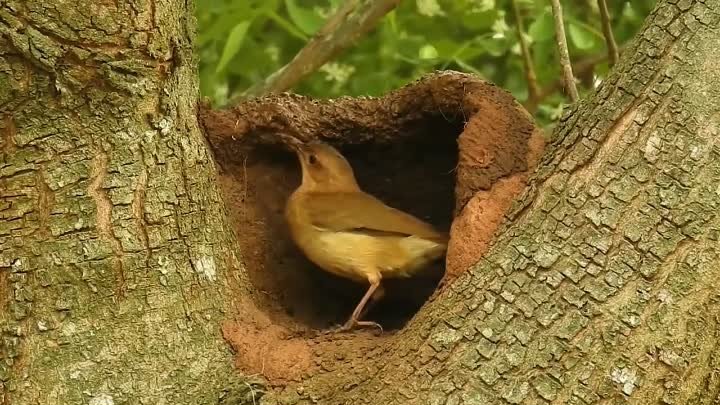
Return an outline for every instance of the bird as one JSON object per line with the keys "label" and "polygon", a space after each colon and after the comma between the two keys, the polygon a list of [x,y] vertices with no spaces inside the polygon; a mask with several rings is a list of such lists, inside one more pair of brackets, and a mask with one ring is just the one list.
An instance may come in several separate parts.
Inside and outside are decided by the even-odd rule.
{"label": "bird", "polygon": [[407,213],[387,205],[377,198],[363,191],[358,184],[351,166],[338,150],[326,143],[318,141],[302,142],[297,140],[289,144],[295,150],[302,170],[302,179],[300,184],[287,200],[284,214],[293,241],[309,260],[326,272],[360,283],[369,283],[368,288],[347,321],[336,330],[346,331],[359,327],[378,327],[382,334],[382,326],[376,322],[360,320],[366,311],[368,301],[376,302],[385,294],[381,284],[382,278],[403,278],[412,277],[432,262],[444,256],[447,249],[448,236],[427,223]]}

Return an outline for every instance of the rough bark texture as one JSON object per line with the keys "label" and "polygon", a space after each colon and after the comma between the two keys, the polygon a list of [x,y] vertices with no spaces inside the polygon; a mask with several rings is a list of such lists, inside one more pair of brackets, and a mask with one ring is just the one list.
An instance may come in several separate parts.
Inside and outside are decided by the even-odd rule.
{"label": "rough bark texture", "polygon": [[[613,75],[600,88],[596,97],[566,115],[531,187],[510,212],[503,232],[485,257],[435,298],[398,334],[367,339],[332,358],[320,358],[315,372],[296,384],[280,386],[264,397],[230,369],[230,353],[220,335],[220,322],[237,311],[236,295],[245,297],[247,282],[233,255],[230,225],[226,223],[211,161],[195,121],[196,80],[189,46],[192,35],[186,21],[190,11],[183,2],[80,2],[57,5],[39,1],[5,2],[0,10],[0,97],[3,115],[0,144],[0,293],[0,332],[0,392],[5,404],[126,403],[223,403],[420,404],[595,404],[638,403],[714,404],[720,400],[719,309],[720,209],[720,72],[716,68],[720,47],[720,0],[669,0],[661,2]],[[359,336],[335,337],[337,348]]]}
{"label": "rough bark texture", "polygon": [[596,96],[566,115],[530,189],[511,212],[504,232],[481,262],[421,311],[403,331],[388,341],[359,367],[357,362],[336,364],[332,369],[285,390],[278,400],[283,403],[382,404],[618,404],[712,404],[720,400],[719,298],[720,176],[720,72],[716,68],[720,47],[720,1],[661,1],[611,77],[600,88]]}
{"label": "rough bark texture", "polygon": [[13,404],[211,403],[232,383],[229,351],[218,330],[225,306],[231,302],[227,287],[235,263],[212,163],[196,122],[197,77],[191,46],[195,26],[185,1],[46,2],[42,1],[4,1],[0,7],[0,99],[3,103],[0,124],[0,381],[0,403]]}

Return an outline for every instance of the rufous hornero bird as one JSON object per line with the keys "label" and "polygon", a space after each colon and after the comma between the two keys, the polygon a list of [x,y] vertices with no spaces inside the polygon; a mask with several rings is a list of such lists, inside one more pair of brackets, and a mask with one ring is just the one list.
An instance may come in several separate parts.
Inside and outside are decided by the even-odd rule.
{"label": "rufous hornero bird", "polygon": [[442,257],[446,252],[448,237],[429,224],[409,214],[388,206],[378,199],[362,191],[357,182],[352,168],[346,159],[332,146],[318,142],[303,143],[297,140],[289,144],[296,152],[302,168],[302,182],[289,198],[286,206],[285,215],[293,241],[311,261],[325,271],[361,283],[369,283],[368,289],[345,324],[336,330],[346,331],[358,326],[382,327],[376,322],[360,320],[370,299],[377,300],[384,294],[381,285],[382,278],[404,278],[411,277],[431,262]]}

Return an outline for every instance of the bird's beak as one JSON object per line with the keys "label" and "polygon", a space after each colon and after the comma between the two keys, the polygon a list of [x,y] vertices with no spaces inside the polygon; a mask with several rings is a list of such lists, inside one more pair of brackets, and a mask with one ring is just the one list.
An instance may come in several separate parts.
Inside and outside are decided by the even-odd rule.
{"label": "bird's beak", "polygon": [[304,166],[304,164],[305,158],[308,152],[308,148],[306,144],[299,142],[300,143],[295,143],[290,145],[295,151],[302,165]]}
{"label": "bird's beak", "polygon": [[304,154],[307,150],[307,145],[301,142],[299,142],[289,145],[299,154]]}
{"label": "bird's beak", "polygon": [[305,159],[308,153],[308,146],[303,142],[293,138],[293,141],[286,143],[296,152],[299,161],[304,171],[305,169]]}
{"label": "bird's beak", "polygon": [[304,143],[300,140],[292,136],[284,134],[278,134],[279,138],[291,149],[299,153],[302,149],[304,147]]}

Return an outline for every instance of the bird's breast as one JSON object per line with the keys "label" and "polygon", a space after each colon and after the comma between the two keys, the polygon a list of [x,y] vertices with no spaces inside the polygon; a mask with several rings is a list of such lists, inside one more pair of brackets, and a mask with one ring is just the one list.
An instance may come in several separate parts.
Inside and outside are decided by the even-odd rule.
{"label": "bird's breast", "polygon": [[408,277],[427,263],[443,255],[446,246],[414,236],[404,237],[380,237],[368,235],[361,232],[336,232],[315,228],[310,232],[305,232],[303,236],[297,243],[310,260],[325,270],[340,276],[358,281],[366,281],[369,273],[379,272],[384,277]]}
{"label": "bird's breast", "polygon": [[327,229],[313,225],[304,206],[307,202],[301,193],[296,192],[291,197],[286,209],[286,216],[294,242],[311,261],[326,271],[353,280],[363,282],[367,280],[369,274],[380,273],[384,277],[408,277],[431,261],[443,256],[447,245],[441,242],[428,240],[418,236],[404,236],[396,234],[382,235],[382,232],[365,233],[360,230],[339,231]]}
{"label": "bird's breast", "polygon": [[312,231],[306,231],[301,238],[298,238],[297,243],[309,259],[324,270],[343,277],[358,281],[367,281],[367,272],[371,270],[377,248],[375,241],[368,236],[346,232],[333,232],[313,227]]}

